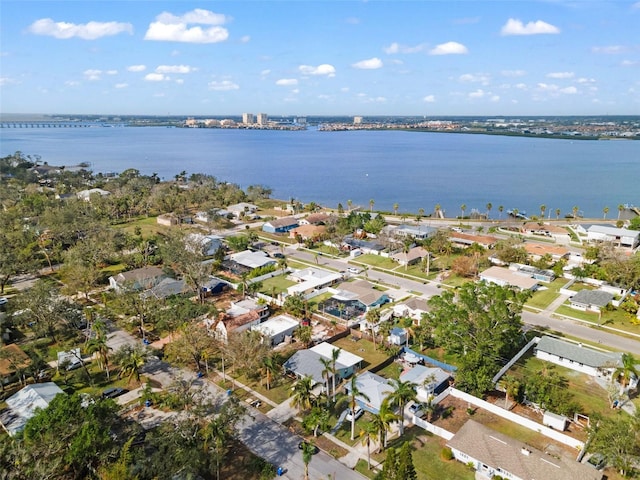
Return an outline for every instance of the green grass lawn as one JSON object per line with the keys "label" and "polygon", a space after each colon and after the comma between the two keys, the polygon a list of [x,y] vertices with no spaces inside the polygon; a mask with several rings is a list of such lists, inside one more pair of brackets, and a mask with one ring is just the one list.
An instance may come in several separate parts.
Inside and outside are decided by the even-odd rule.
{"label": "green grass lawn", "polygon": [[165,232],[172,227],[158,225],[156,217],[145,217],[129,221],[126,223],[115,225],[115,228],[120,228],[127,232],[127,233],[134,234],[136,227],[140,228],[142,238],[148,238],[161,232]]}
{"label": "green grass lawn", "polygon": [[288,287],[297,284],[294,281],[287,279],[285,275],[279,275],[262,281],[261,293],[268,295],[272,295],[275,291],[275,294],[286,292]]}
{"label": "green grass lawn", "polygon": [[[291,394],[291,389],[294,382],[290,378],[282,376],[274,379],[270,389],[268,390],[261,379],[256,380],[250,379],[244,376],[235,377],[239,382],[249,387],[253,390],[263,395],[278,404],[290,398]],[[233,390],[242,390],[237,387]],[[232,371],[230,375],[234,375]]]}
{"label": "green grass lawn", "polygon": [[586,312],[570,308],[567,302],[556,310],[555,313],[575,318],[593,323],[595,325],[604,325],[622,330],[628,332],[636,334],[640,334],[640,325],[634,316],[619,308],[612,311],[602,311],[601,315],[595,312]]}
{"label": "green grass lawn", "polygon": [[365,339],[361,339],[355,342],[349,337],[345,337],[333,343],[332,345],[343,349],[358,356],[363,358],[362,370],[366,370],[371,366],[377,365],[387,359],[388,355],[377,345],[377,349],[375,350],[372,342]]}
{"label": "green grass lawn", "polygon": [[566,279],[562,278],[559,278],[550,283],[546,283],[542,284],[547,288],[543,290],[537,290],[533,295],[526,303],[526,305],[535,308],[544,309],[547,307],[558,297],[560,288],[566,284]]}
{"label": "green grass lawn", "polygon": [[376,267],[392,270],[398,266],[398,264],[392,260],[388,258],[377,255],[369,254],[365,254],[358,257],[357,258],[356,262],[366,264],[371,266]]}

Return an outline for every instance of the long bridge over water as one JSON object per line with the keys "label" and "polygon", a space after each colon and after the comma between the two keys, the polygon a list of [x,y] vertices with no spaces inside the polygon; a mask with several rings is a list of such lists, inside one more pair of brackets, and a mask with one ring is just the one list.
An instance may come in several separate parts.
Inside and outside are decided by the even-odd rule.
{"label": "long bridge over water", "polygon": [[0,124],[0,128],[81,128],[104,127],[123,127],[127,124],[121,123],[84,122],[62,121],[2,121]]}

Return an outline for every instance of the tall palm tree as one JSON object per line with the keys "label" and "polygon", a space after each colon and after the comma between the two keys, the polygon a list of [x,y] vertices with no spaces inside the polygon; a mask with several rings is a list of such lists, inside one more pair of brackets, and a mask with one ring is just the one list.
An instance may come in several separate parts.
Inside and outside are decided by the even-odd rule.
{"label": "tall palm tree", "polygon": [[311,443],[307,442],[302,442],[302,455],[304,466],[304,479],[307,480],[309,479],[309,465],[312,459],[315,452],[315,445]]}
{"label": "tall palm tree", "polygon": [[394,203],[393,206],[394,215],[398,216],[397,215],[398,209],[399,209],[399,205],[398,203]]}
{"label": "tall palm tree", "polygon": [[381,448],[383,449],[387,447],[387,434],[390,429],[391,423],[397,420],[398,416],[394,412],[388,401],[385,399],[382,403],[378,413],[373,416],[372,422],[378,433],[378,437],[380,441]]}
{"label": "tall palm tree", "polygon": [[492,208],[492,202],[491,204],[490,202],[486,204],[487,214],[487,219],[489,219],[490,212]]}
{"label": "tall palm tree", "polygon": [[635,359],[633,355],[624,352],[621,357],[621,362],[612,375],[612,380],[618,381],[620,385],[620,395],[623,395],[632,378],[636,378],[640,377],[640,373],[636,366],[639,362]]}
{"label": "tall palm tree", "polygon": [[378,430],[374,423],[369,422],[364,424],[363,429],[360,433],[362,440],[362,444],[367,446],[367,456],[368,470],[371,470],[371,454],[370,450],[371,440],[376,441],[378,438]]}
{"label": "tall palm tree", "polygon": [[547,207],[543,204],[541,205],[540,206],[540,213],[541,219],[544,219],[545,212]]}
{"label": "tall palm tree", "polygon": [[373,211],[373,207],[375,203],[374,199],[370,199],[369,202],[370,209],[371,213]]}
{"label": "tall palm tree", "polygon": [[128,348],[122,352],[119,358],[120,371],[118,377],[119,378],[126,376],[128,383],[131,383],[132,378],[135,378],[136,382],[140,382],[140,371],[146,360],[147,356],[146,352],[140,348]]}
{"label": "tall palm tree", "polygon": [[618,210],[618,215],[617,219],[620,220],[620,217],[625,208],[624,205],[620,204],[619,204],[617,208]]}
{"label": "tall palm tree", "polygon": [[335,403],[336,395],[336,375],[337,371],[336,364],[341,352],[339,348],[333,348],[331,352],[331,359],[332,369],[333,377],[332,375],[333,391],[333,400]]}
{"label": "tall palm tree", "polygon": [[561,211],[561,209],[560,208],[556,208],[555,212],[556,214],[556,218],[558,221]]}
{"label": "tall palm tree", "polygon": [[310,376],[306,376],[296,381],[293,387],[293,394],[290,401],[290,405],[298,408],[299,412],[305,410],[309,410],[312,405],[313,396],[312,392],[313,386],[313,381]]}
{"label": "tall palm tree", "polygon": [[504,211],[504,207],[503,205],[499,205],[498,209],[499,213],[499,219],[501,219],[502,212]]}
{"label": "tall palm tree", "polygon": [[355,438],[355,412],[357,405],[357,398],[359,397],[367,401],[370,401],[370,398],[363,392],[359,390],[357,383],[357,376],[353,375],[350,382],[349,389],[349,406],[351,413],[351,440],[353,441]]}
{"label": "tall palm tree", "polygon": [[577,215],[579,211],[579,207],[578,206],[574,206],[572,209],[573,217],[575,220],[577,217]]}
{"label": "tall palm tree", "polygon": [[387,398],[391,406],[399,407],[400,423],[400,435],[404,434],[404,409],[408,402],[416,400],[416,389],[415,391],[416,384],[409,381],[404,381],[397,379],[391,379],[390,384],[393,390],[388,396]]}
{"label": "tall palm tree", "polygon": [[330,394],[330,385],[329,378],[333,376],[332,367],[332,362],[330,358],[324,358],[322,356],[319,360],[323,368],[321,373],[325,380],[326,389],[327,405],[328,408],[330,400],[331,399]]}
{"label": "tall palm tree", "polygon": [[348,199],[347,202],[348,210],[351,211],[352,207],[352,200]]}
{"label": "tall palm tree", "polygon": [[437,218],[440,218],[441,206],[440,204],[436,204],[434,210]]}
{"label": "tall palm tree", "polygon": [[603,209],[603,219],[606,219],[606,217],[610,210],[609,207],[605,206]]}
{"label": "tall palm tree", "polygon": [[418,214],[416,219],[418,223],[419,223],[421,219],[424,215],[425,211],[424,208],[419,208],[418,210]]}
{"label": "tall palm tree", "polygon": [[263,357],[262,362],[261,368],[262,372],[265,376],[266,389],[270,391],[271,381],[273,377],[279,370],[279,366],[277,360],[274,356],[271,355]]}
{"label": "tall palm tree", "polygon": [[461,211],[461,221],[464,217],[464,213],[467,207],[466,204],[462,204],[460,207]]}
{"label": "tall palm tree", "polygon": [[105,334],[101,334],[89,340],[86,345],[86,352],[89,354],[96,354],[100,368],[106,371],[105,372],[108,381],[110,379],[109,364],[109,352],[111,349],[107,344],[107,338]]}
{"label": "tall palm tree", "polygon": [[521,386],[520,381],[516,378],[510,375],[507,375],[502,379],[501,384],[505,391],[505,409],[508,407],[509,397],[516,398],[520,390]]}

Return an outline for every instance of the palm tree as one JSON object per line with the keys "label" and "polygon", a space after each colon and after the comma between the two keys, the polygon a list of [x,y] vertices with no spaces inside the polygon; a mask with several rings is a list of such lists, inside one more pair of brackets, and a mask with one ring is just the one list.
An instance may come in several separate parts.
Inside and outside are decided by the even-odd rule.
{"label": "palm tree", "polygon": [[332,379],[333,387],[333,400],[335,403],[336,393],[336,372],[337,374],[336,364],[341,352],[342,351],[338,348],[333,348],[331,354],[332,371],[333,375]]}
{"label": "palm tree", "polygon": [[129,384],[134,377],[139,384],[140,381],[140,370],[146,360],[147,352],[138,347],[128,347],[121,351],[119,357],[119,361],[120,371],[118,377],[119,379],[126,375]]}
{"label": "palm tree", "polygon": [[332,366],[332,362],[330,358],[325,358],[321,357],[319,360],[323,368],[321,373],[324,378],[326,378],[325,385],[326,385],[327,407],[329,406],[330,398],[330,385],[329,380],[330,376],[333,376]]}
{"label": "palm tree", "polygon": [[424,215],[425,211],[423,208],[419,208],[418,210],[418,214],[416,219],[418,223],[419,223],[421,219]]}
{"label": "palm tree", "polygon": [[636,378],[640,377],[640,373],[636,366],[639,362],[631,354],[623,353],[621,357],[621,362],[612,375],[612,380],[618,381],[620,384],[620,395],[623,395],[632,378]]}
{"label": "palm tree", "polygon": [[434,210],[437,218],[440,218],[441,206],[440,204],[436,204]]}
{"label": "palm tree", "polygon": [[110,378],[109,365],[109,352],[111,349],[107,344],[107,338],[105,334],[101,334],[89,340],[86,345],[86,352],[89,354],[96,354],[100,368],[104,369],[106,373],[107,380],[111,379]]}
{"label": "palm tree", "polygon": [[560,208],[556,208],[555,212],[556,214],[556,218],[558,221],[561,211],[561,209]]}
{"label": "palm tree", "polygon": [[306,441],[302,443],[302,456],[304,464],[304,479],[307,480],[309,479],[309,465],[312,459],[315,452],[315,445]]}
{"label": "palm tree", "polygon": [[603,219],[606,219],[606,217],[610,210],[609,207],[605,206],[603,209]]}
{"label": "palm tree", "polygon": [[212,418],[202,431],[202,436],[204,441],[203,446],[204,450],[214,458],[216,467],[216,479],[220,480],[220,467],[223,456],[229,437],[229,433],[228,426],[222,416],[217,416],[219,417]]}
{"label": "palm tree", "polygon": [[265,376],[265,381],[267,390],[270,390],[271,382],[273,375],[277,373],[279,369],[278,362],[274,356],[267,356],[263,357],[261,369]]}
{"label": "palm tree", "polygon": [[407,403],[416,399],[415,383],[408,381],[404,381],[397,379],[391,379],[389,383],[394,390],[389,394],[387,398],[391,406],[398,406],[400,413],[400,435],[404,434],[404,409]]}
{"label": "palm tree", "polygon": [[350,210],[351,212],[352,206],[352,200],[348,199],[347,202],[349,212]]}
{"label": "palm tree", "polygon": [[371,455],[370,450],[371,440],[376,441],[378,438],[378,430],[374,423],[369,422],[364,424],[363,429],[360,433],[360,435],[362,438],[362,444],[367,446],[367,456],[368,470],[371,470]]}
{"label": "palm tree", "polygon": [[313,381],[310,376],[305,376],[304,378],[298,379],[292,388],[293,390],[293,394],[290,401],[290,405],[298,408],[299,412],[305,410],[309,410],[312,405],[313,393],[312,395]]}
{"label": "palm tree", "polygon": [[427,421],[430,423],[432,420],[433,414],[436,412],[437,406],[434,402],[434,397],[433,395],[429,395],[428,399],[424,404],[423,408],[427,415]]}
{"label": "palm tree", "polygon": [[518,379],[510,375],[506,375],[502,380],[501,383],[505,391],[505,409],[508,407],[509,397],[516,398],[520,390],[521,385]]}
{"label": "palm tree", "polygon": [[625,208],[624,206],[625,205],[619,204],[617,208],[618,210],[618,218],[616,219],[620,220],[620,217]]}
{"label": "palm tree", "polygon": [[577,217],[577,215],[579,211],[579,207],[578,206],[574,206],[572,209],[573,217],[575,220]]}
{"label": "palm tree", "polygon": [[368,310],[365,317],[371,329],[372,333],[372,339],[374,348],[374,352],[376,349],[376,335],[374,329],[375,325],[379,322],[380,318],[380,313],[379,309],[373,309]]}
{"label": "palm tree", "polygon": [[370,199],[369,201],[370,211],[374,210],[373,209],[373,207],[375,203],[374,199]]}
{"label": "palm tree", "polygon": [[501,216],[504,209],[504,206],[503,205],[499,205],[498,209],[499,213],[499,219],[501,219]]}
{"label": "palm tree", "polygon": [[351,440],[353,441],[355,438],[355,412],[357,405],[357,396],[367,401],[370,401],[370,398],[364,393],[359,390],[357,383],[357,376],[353,375],[350,382],[349,389],[349,406],[351,413]]}
{"label": "palm tree", "polygon": [[461,211],[461,220],[464,219],[464,213],[467,207],[466,208],[466,204],[462,204],[460,207]]}
{"label": "palm tree", "polygon": [[492,202],[491,204],[490,202],[486,204],[487,214],[487,219],[489,219],[489,215],[492,208]]}
{"label": "palm tree", "polygon": [[398,203],[394,203],[393,206],[394,215],[398,216],[397,215],[398,209],[399,209],[399,205]]}
{"label": "palm tree", "polygon": [[547,207],[545,206],[547,205],[542,204],[540,207],[540,213],[541,219],[544,219],[545,212]]}
{"label": "palm tree", "polygon": [[372,422],[378,433],[378,437],[380,441],[380,444],[383,449],[387,447],[387,434],[390,429],[391,423],[397,420],[398,416],[393,411],[386,398],[382,403],[378,413],[373,416]]}

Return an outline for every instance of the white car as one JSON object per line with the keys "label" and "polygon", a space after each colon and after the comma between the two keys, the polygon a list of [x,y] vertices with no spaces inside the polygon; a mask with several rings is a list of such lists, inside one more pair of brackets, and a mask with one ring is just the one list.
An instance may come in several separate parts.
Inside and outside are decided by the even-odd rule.
{"label": "white car", "polygon": [[359,268],[355,267],[350,267],[346,270],[350,273],[353,274],[358,274],[362,271]]}
{"label": "white car", "polygon": [[422,404],[418,403],[413,403],[409,408],[409,413],[419,418],[423,416],[424,415],[423,406]]}
{"label": "white car", "polygon": [[353,413],[350,408],[345,418],[347,421],[351,421],[355,417],[356,420],[361,417],[364,413],[364,412],[360,407],[356,407],[355,412],[356,413]]}

